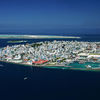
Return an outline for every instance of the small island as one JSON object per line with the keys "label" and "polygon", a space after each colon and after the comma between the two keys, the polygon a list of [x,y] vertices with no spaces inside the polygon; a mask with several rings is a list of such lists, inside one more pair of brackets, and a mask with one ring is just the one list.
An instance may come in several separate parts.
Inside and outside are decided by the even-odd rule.
{"label": "small island", "polygon": [[58,39],[56,38],[61,39],[65,39],[63,38],[68,39],[66,38],[71,39],[80,39],[80,37],[72,36],[62,36],[48,35],[0,35],[0,39],[13,39],[11,38],[16,39],[51,39],[49,38],[54,39]]}
{"label": "small island", "polygon": [[7,41],[7,43],[24,43],[28,41],[20,40],[22,41],[18,41],[12,40],[14,41]]}
{"label": "small island", "polygon": [[8,62],[13,63],[27,65],[29,65],[37,67],[54,68],[68,69],[89,70],[100,70],[100,42],[87,42],[69,41],[56,41],[57,40],[50,42],[51,41],[38,42],[30,44],[24,44],[8,46],[3,48],[0,48],[0,61]]}

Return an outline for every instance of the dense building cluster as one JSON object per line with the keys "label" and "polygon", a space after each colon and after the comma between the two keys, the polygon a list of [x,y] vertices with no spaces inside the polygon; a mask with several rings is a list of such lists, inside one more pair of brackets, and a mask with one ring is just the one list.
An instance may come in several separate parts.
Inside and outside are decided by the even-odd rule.
{"label": "dense building cluster", "polygon": [[0,49],[0,60],[5,61],[18,63],[35,64],[41,64],[41,65],[45,63],[49,65],[51,64],[58,65],[66,65],[75,61],[80,61],[78,62],[83,63],[87,61],[96,62],[100,62],[100,42],[86,42],[70,41],[55,41],[49,42],[51,41],[47,41],[43,42],[40,42],[29,44],[18,45],[8,46]]}

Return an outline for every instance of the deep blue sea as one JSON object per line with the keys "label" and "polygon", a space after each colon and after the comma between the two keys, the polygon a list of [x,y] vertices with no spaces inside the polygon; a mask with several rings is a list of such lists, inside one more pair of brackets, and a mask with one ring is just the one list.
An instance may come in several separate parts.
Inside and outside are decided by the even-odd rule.
{"label": "deep blue sea", "polygon": [[[28,66],[19,65],[1,62],[0,63],[0,72],[0,100],[99,100],[100,96],[100,72],[83,71],[73,70],[55,69],[43,68],[39,68]],[[82,35],[79,34],[75,36],[81,36],[81,39],[77,39],[77,42],[78,41],[100,41],[100,36],[99,34],[95,34],[89,35],[88,34]],[[56,39],[19,39],[18,40],[27,40],[28,42],[29,43],[41,41],[52,41]],[[9,45],[15,45],[6,42],[10,40],[10,39],[0,39],[0,47],[3,47]],[[76,39],[57,39],[58,40],[66,40],[71,41],[71,40],[75,41]],[[11,39],[13,40],[17,40],[18,39]],[[24,78],[27,77],[27,79]],[[63,35],[65,35],[64,33]]]}

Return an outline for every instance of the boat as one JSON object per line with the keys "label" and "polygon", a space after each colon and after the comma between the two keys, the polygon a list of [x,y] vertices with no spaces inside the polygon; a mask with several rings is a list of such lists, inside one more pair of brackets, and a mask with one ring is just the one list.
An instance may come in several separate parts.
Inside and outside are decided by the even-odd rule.
{"label": "boat", "polygon": [[24,80],[27,80],[28,78],[29,77],[24,77]]}
{"label": "boat", "polygon": [[86,65],[87,68],[91,68],[93,66],[90,65]]}

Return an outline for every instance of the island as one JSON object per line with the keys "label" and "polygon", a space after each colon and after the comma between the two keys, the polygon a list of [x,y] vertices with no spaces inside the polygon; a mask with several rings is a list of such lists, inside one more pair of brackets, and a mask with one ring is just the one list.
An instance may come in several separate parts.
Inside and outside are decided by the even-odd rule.
{"label": "island", "polygon": [[28,42],[23,40],[20,41],[16,40],[18,41],[13,40],[11,41],[7,41],[7,43],[23,43]]}
{"label": "island", "polygon": [[85,42],[79,41],[81,42],[75,41],[59,41],[53,40],[55,41],[49,41],[39,42],[28,44],[18,44],[10,46],[9,45],[5,47],[1,48],[0,49],[0,61],[2,61],[12,63],[27,65],[30,65],[36,67],[54,68],[71,69],[88,70],[100,70],[100,42]]}
{"label": "island", "polygon": [[68,39],[66,38],[72,39],[70,38],[75,39],[80,39],[80,37],[72,36],[62,36],[48,35],[0,35],[0,39],[13,39],[11,38],[16,39],[44,39],[42,38],[46,39],[55,38],[55,39],[59,38],[62,39],[60,38],[65,39],[63,38]]}

